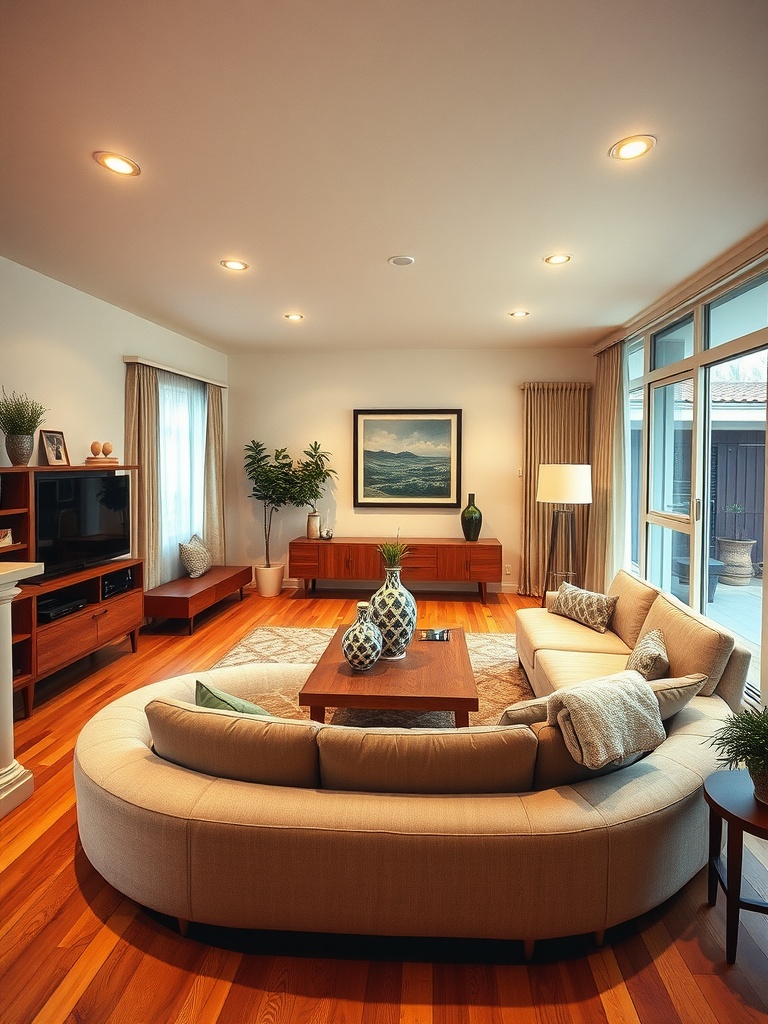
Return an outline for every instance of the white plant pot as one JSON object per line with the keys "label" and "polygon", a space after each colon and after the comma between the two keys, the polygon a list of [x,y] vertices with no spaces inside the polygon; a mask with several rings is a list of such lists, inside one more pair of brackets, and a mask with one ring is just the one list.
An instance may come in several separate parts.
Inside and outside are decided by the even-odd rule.
{"label": "white plant pot", "polygon": [[308,539],[320,539],[320,514],[317,512],[309,512],[307,519],[307,532],[306,534]]}
{"label": "white plant pot", "polygon": [[254,567],[258,592],[261,597],[273,597],[278,596],[281,592],[285,568],[284,563],[274,563],[270,566],[258,565]]}

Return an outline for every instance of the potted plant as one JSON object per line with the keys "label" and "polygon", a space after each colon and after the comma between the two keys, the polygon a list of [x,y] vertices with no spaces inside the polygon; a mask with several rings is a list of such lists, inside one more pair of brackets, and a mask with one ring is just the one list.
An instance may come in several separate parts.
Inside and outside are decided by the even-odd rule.
{"label": "potted plant", "polygon": [[322,495],[322,485],[336,472],[328,468],[329,453],[322,451],[317,441],[303,452],[307,459],[294,461],[284,447],[270,454],[263,443],[252,440],[244,449],[244,464],[246,476],[252,484],[251,496],[263,502],[263,527],[265,558],[264,564],[255,567],[258,590],[261,596],[276,596],[281,590],[285,563],[272,563],[270,551],[270,539],[274,513],[288,504],[298,507],[313,504]]}
{"label": "potted plant", "polygon": [[729,535],[717,538],[720,557],[724,565],[719,577],[721,583],[732,586],[747,586],[753,575],[752,550],[757,540],[748,538],[745,530],[743,517],[746,511],[745,507],[736,501],[723,507],[722,511],[725,515],[726,530]]}
{"label": "potted plant", "polygon": [[14,391],[9,397],[3,386],[0,398],[0,429],[5,435],[5,446],[12,466],[27,466],[34,449],[34,433],[44,421],[45,414],[48,410],[36,401],[29,398],[26,393],[18,394]]}
{"label": "potted plant", "polygon": [[310,506],[311,511],[308,515],[307,526],[307,538],[316,539],[320,537],[320,518],[316,505],[324,492],[324,485],[336,474],[335,470],[329,468],[330,454],[321,450],[319,442],[314,441],[303,453],[307,458],[296,463],[296,493],[293,504],[300,506]]}
{"label": "potted plant", "polygon": [[737,715],[730,716],[710,741],[721,752],[717,762],[728,769],[737,769],[744,765],[749,773],[754,786],[756,800],[768,805],[768,707],[759,711],[748,709]]}

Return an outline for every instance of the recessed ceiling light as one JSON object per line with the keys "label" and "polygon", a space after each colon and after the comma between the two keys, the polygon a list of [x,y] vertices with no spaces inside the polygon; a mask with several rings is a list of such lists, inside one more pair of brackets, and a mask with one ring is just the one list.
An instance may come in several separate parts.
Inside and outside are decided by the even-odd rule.
{"label": "recessed ceiling light", "polygon": [[284,315],[284,318],[290,321],[296,322],[300,321],[304,319],[303,315],[299,313],[290,313]]}
{"label": "recessed ceiling light", "polygon": [[522,309],[517,309],[510,312],[509,315],[514,318],[523,318],[529,315],[529,311]]}
{"label": "recessed ceiling light", "polygon": [[609,151],[609,156],[621,160],[630,160],[644,155],[650,151],[656,143],[656,138],[651,135],[635,135],[621,140],[611,147]]}
{"label": "recessed ceiling light", "polygon": [[118,174],[126,176],[136,176],[141,173],[140,168],[135,162],[121,155],[110,152],[98,151],[93,154],[94,159],[102,166]]}
{"label": "recessed ceiling light", "polygon": [[404,255],[389,257],[388,262],[395,266],[407,266],[412,265],[415,261],[415,257]]}
{"label": "recessed ceiling light", "polygon": [[569,262],[572,258],[571,254],[563,253],[552,254],[544,258],[544,262],[550,265],[560,265]]}
{"label": "recessed ceiling light", "polygon": [[228,270],[237,271],[242,271],[248,269],[249,265],[241,260],[233,259],[227,259],[220,261],[220,265]]}

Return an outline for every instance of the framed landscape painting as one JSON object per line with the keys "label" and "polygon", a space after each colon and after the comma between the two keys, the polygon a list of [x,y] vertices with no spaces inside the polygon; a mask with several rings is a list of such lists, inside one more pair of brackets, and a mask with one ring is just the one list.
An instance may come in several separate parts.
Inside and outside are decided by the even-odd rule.
{"label": "framed landscape painting", "polygon": [[461,410],[354,410],[354,507],[387,508],[460,508],[461,487]]}

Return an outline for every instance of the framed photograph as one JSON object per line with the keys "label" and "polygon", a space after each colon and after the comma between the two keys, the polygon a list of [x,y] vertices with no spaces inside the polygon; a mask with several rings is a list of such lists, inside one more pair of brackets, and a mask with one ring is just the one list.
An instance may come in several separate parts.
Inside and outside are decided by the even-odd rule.
{"label": "framed photograph", "polygon": [[354,507],[373,508],[460,508],[461,493],[461,410],[354,410]]}
{"label": "framed photograph", "polygon": [[69,466],[70,463],[63,432],[57,431],[46,430],[40,429],[40,439],[41,451],[45,456],[48,465],[57,466]]}

